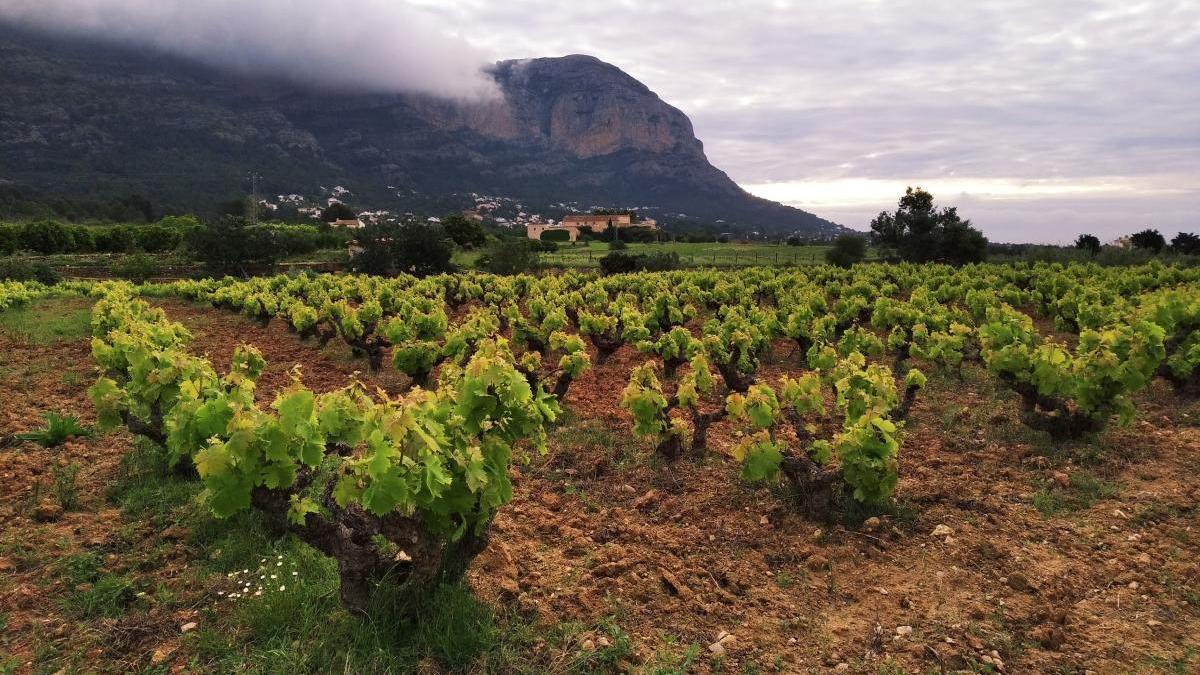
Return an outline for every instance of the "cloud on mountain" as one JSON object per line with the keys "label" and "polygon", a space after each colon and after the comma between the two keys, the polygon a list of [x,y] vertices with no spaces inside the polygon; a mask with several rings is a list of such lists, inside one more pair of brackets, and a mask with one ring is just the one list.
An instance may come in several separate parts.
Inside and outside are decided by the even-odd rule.
{"label": "cloud on mountain", "polygon": [[274,75],[305,83],[393,92],[403,91],[466,98],[494,95],[496,89],[482,69],[490,63],[484,52],[455,35],[425,9],[403,2],[384,0],[342,0],[335,3],[312,0],[6,0],[0,4],[0,19],[40,29],[102,39],[125,45],[147,47],[250,73]]}

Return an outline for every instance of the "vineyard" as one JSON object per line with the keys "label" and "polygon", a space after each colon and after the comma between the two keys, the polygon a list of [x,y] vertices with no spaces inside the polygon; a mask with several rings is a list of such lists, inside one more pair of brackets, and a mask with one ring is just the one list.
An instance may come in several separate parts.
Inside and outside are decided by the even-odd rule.
{"label": "vineyard", "polygon": [[[1188,672],[1200,666],[1196,509],[1200,481],[1200,270],[1153,263],[1141,266],[864,264],[851,267],[705,269],[602,277],[585,271],[503,277],[472,273],[419,278],[313,274],[165,283],[0,283],[1,331],[0,385],[21,394],[0,416],[4,500],[0,613],[6,623],[0,665],[11,671],[258,671],[729,672]],[[37,342],[38,313],[87,310],[78,332]],[[55,445],[34,433],[48,413],[71,413],[89,425]],[[75,507],[49,499],[71,465],[81,470]],[[307,641],[325,625],[348,642]]]}

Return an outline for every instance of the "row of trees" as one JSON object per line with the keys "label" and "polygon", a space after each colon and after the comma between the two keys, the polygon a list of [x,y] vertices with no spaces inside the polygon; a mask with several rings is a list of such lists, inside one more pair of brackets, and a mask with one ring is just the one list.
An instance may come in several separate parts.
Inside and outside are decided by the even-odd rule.
{"label": "row of trees", "polygon": [[[86,253],[160,253],[183,249],[202,259],[210,253],[209,231],[227,233],[232,227],[246,227],[245,218],[226,216],[211,224],[203,225],[194,216],[169,216],[153,224],[97,226],[74,225],[48,220],[34,221],[18,224],[0,224],[0,255],[8,255],[20,251],[28,251],[44,255]],[[348,238],[344,231],[325,226],[265,223],[257,226],[259,233],[235,238],[225,242],[215,242],[222,249],[244,245],[251,249],[247,255],[254,258],[255,239],[269,239],[279,255],[285,256],[344,246]]]}
{"label": "row of trees", "polygon": [[[1165,238],[1157,229],[1146,229],[1129,236],[1130,245],[1136,249],[1149,251],[1157,255],[1169,246]],[[1200,255],[1200,235],[1186,232],[1179,232],[1170,242],[1169,251],[1184,255]],[[1094,255],[1100,251],[1102,247],[1100,239],[1093,234],[1082,234],[1075,241],[1075,248],[1089,251]]]}
{"label": "row of trees", "polygon": [[41,220],[15,224],[0,224],[0,255],[6,255],[25,250],[45,255],[72,253],[126,253],[135,251],[160,252],[172,250],[178,247],[187,231],[201,226],[198,220],[190,216],[169,216],[153,224],[94,226],[66,224],[51,220]]}

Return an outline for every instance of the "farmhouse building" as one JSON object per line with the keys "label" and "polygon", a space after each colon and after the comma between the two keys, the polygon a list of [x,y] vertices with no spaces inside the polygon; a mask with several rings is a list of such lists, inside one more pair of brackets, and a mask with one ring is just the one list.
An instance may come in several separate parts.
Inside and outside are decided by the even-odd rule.
{"label": "farmhouse building", "polygon": [[527,238],[536,240],[540,239],[543,233],[550,231],[568,231],[570,241],[576,241],[581,231],[588,230],[594,233],[603,233],[609,228],[644,227],[650,229],[657,229],[656,221],[648,218],[638,222],[632,222],[632,217],[628,214],[592,215],[574,215],[566,215],[560,224],[527,224]]}

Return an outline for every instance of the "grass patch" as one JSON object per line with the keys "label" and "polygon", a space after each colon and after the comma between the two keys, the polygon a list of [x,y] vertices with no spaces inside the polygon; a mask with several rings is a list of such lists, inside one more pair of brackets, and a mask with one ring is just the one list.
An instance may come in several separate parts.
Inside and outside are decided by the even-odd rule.
{"label": "grass patch", "polygon": [[180,518],[179,511],[193,501],[201,489],[200,483],[175,471],[167,466],[165,452],[151,441],[139,437],[134,440],[133,449],[122,458],[117,478],[107,491],[107,496],[110,501],[120,506],[127,517],[132,520],[147,520],[161,528],[174,523]]}
{"label": "grass patch", "polygon": [[334,561],[293,538],[272,539],[257,516],[249,514],[198,528],[194,541],[211,551],[208,573],[223,576],[243,570],[259,570],[263,560],[281,562],[287,580],[286,590],[227,602],[232,606],[236,629],[230,631],[229,622],[210,610],[195,638],[197,655],[206,670],[213,672],[286,673],[326,673],[332,668],[349,672],[413,672],[422,662],[431,659],[446,671],[485,670],[505,672],[519,670],[517,654],[527,651],[534,638],[531,630],[518,619],[504,616],[477,600],[465,584],[444,584],[417,595],[383,585],[376,590],[366,617],[352,615],[343,608],[338,597],[338,577]]}
{"label": "grass patch", "polygon": [[1063,512],[1081,511],[1088,508],[1098,501],[1116,494],[1117,486],[1113,483],[1101,480],[1088,472],[1076,472],[1070,476],[1068,487],[1064,489],[1045,485],[1033,495],[1032,504],[1042,515],[1048,517]]}
{"label": "grass patch", "polygon": [[63,601],[63,610],[81,618],[108,617],[117,617],[124,613],[135,597],[135,584],[130,578],[120,575],[103,575],[92,584],[84,584],[84,588],[73,591]]}
{"label": "grass patch", "polygon": [[41,346],[47,346],[87,338],[90,334],[90,325],[91,315],[90,306],[86,307],[81,306],[82,301],[78,299],[50,299],[24,307],[12,308],[0,314],[0,332],[13,339]]}
{"label": "grass patch", "polygon": [[67,556],[59,560],[56,565],[57,570],[67,582],[74,586],[84,583],[94,583],[101,575],[101,560],[97,554],[90,552],[84,552]]}
{"label": "grass patch", "polygon": [[700,644],[695,642],[691,643],[679,653],[677,640],[674,636],[668,635],[663,638],[663,647],[659,649],[646,665],[644,672],[650,675],[684,675],[690,671],[700,654]]}

